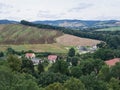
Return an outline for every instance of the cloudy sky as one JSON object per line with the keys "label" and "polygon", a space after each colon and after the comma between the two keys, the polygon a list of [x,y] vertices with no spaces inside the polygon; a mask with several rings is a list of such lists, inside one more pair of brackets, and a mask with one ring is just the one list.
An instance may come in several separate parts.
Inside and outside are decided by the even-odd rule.
{"label": "cloudy sky", "polygon": [[89,20],[106,20],[115,19],[120,20],[120,0],[0,0],[0,19],[20,20],[27,20],[31,21],[38,20],[49,20],[66,19],[72,19]]}

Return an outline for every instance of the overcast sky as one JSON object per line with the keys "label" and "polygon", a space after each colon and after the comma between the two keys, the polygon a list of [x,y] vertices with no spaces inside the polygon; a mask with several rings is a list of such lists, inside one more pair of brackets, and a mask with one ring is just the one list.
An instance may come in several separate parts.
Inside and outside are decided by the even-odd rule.
{"label": "overcast sky", "polygon": [[120,20],[120,0],[0,0],[0,19],[18,20],[27,20],[31,21],[38,20],[49,20],[66,19],[72,19],[89,20],[108,20],[113,19]]}

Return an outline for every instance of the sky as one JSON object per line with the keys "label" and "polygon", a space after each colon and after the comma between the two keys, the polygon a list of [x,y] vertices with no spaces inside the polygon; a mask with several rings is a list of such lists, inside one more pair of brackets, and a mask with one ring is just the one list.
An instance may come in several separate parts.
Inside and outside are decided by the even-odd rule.
{"label": "sky", "polygon": [[120,20],[120,0],[0,0],[0,19],[6,19],[19,21],[22,20],[27,20],[31,21],[40,20],[53,20],[70,19],[88,20]]}

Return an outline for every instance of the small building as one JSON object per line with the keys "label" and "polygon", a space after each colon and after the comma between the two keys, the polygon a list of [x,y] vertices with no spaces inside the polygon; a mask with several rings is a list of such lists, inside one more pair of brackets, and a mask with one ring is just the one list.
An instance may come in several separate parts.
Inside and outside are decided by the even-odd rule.
{"label": "small building", "polygon": [[57,55],[49,55],[48,57],[48,61],[51,63],[55,63],[57,59]]}
{"label": "small building", "polygon": [[38,65],[40,61],[42,63],[44,61],[39,58],[34,58],[30,60],[32,61],[34,65]]}
{"label": "small building", "polygon": [[105,61],[105,62],[109,67],[113,66],[118,62],[120,62],[120,58],[116,58],[109,60]]}
{"label": "small building", "polygon": [[26,58],[31,59],[35,58],[35,54],[33,53],[26,53],[25,56]]}

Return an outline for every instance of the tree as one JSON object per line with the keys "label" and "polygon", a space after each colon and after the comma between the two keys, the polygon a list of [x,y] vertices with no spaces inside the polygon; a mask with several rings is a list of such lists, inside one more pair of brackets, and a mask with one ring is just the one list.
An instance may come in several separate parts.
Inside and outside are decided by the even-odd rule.
{"label": "tree", "polygon": [[45,90],[65,90],[62,84],[58,82],[51,84],[46,87]]}
{"label": "tree", "polygon": [[101,60],[99,59],[93,60],[95,59],[86,59],[88,60],[81,61],[80,66],[84,75],[90,74],[92,72],[96,72],[94,73],[98,74],[100,69],[101,69],[104,64],[105,63]]}
{"label": "tree", "polygon": [[76,78],[78,78],[82,75],[82,71],[80,67],[78,66],[74,66],[70,68],[70,70],[71,74],[70,72],[71,76],[72,76]]}
{"label": "tree", "polygon": [[8,48],[7,49],[7,54],[15,54],[15,50],[10,47]]}
{"label": "tree", "polygon": [[44,87],[54,83],[57,82],[58,82],[62,83],[68,79],[69,78],[65,75],[60,74],[60,73],[47,72],[43,72],[39,75],[38,79],[38,83],[39,85]]}
{"label": "tree", "polygon": [[109,90],[120,90],[120,80],[113,78],[112,77],[108,84]]}
{"label": "tree", "polygon": [[109,66],[106,65],[102,66],[102,67],[99,72],[98,77],[100,79],[106,82],[110,81],[111,77],[110,70]]}
{"label": "tree", "polygon": [[10,55],[9,55],[7,59],[9,67],[14,71],[19,71],[21,68],[22,61],[16,56]]}
{"label": "tree", "polygon": [[28,74],[33,74],[34,72],[34,66],[32,61],[26,58],[24,58],[22,59],[21,72],[30,73]]}
{"label": "tree", "polygon": [[117,63],[116,64],[116,65],[112,67],[111,68],[110,70],[112,71],[110,72],[113,77],[120,80],[120,62],[119,62]]}
{"label": "tree", "polygon": [[3,57],[4,55],[4,53],[2,52],[0,52],[0,57]]}
{"label": "tree", "polygon": [[0,90],[39,90],[39,88],[37,84],[34,80],[29,78],[30,79],[26,79],[24,75],[23,74],[8,72],[4,71],[0,71]]}
{"label": "tree", "polygon": [[89,75],[85,75],[81,77],[80,76],[80,80],[84,83],[86,90],[108,90],[106,83],[101,80],[97,78],[96,74],[94,72]]}
{"label": "tree", "polygon": [[74,78],[71,78],[64,83],[65,90],[85,90],[85,87],[83,83],[78,79]]}
{"label": "tree", "polygon": [[44,72],[44,67],[42,63],[40,62],[39,61],[38,68],[38,73],[41,74],[39,73]]}
{"label": "tree", "polygon": [[74,56],[74,57],[71,58],[71,62],[73,66],[77,66],[79,58],[79,57]]}
{"label": "tree", "polygon": [[68,53],[68,56],[72,57],[75,56],[75,49],[73,48],[71,48]]}
{"label": "tree", "polygon": [[68,72],[68,63],[66,61],[62,60],[58,60],[48,69],[51,71],[56,73],[67,74]]}

